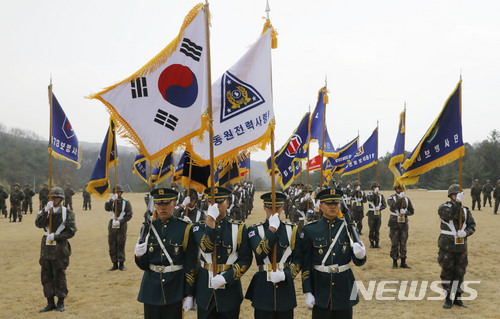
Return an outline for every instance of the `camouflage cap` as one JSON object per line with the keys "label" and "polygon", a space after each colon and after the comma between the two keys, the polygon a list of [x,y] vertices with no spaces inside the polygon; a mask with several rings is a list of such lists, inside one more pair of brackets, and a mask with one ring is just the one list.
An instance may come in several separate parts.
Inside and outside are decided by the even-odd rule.
{"label": "camouflage cap", "polygon": [[379,187],[379,184],[377,182],[373,182],[371,186],[371,188],[378,187]]}
{"label": "camouflage cap", "polygon": [[0,188],[3,188],[4,187],[3,184],[0,184]]}
{"label": "camouflage cap", "polygon": [[[189,188],[189,193],[188,193],[191,200],[196,199],[197,201],[198,197],[198,193],[195,189],[191,188],[190,190]],[[187,188],[186,190],[186,195],[187,193]]]}
{"label": "camouflage cap", "polygon": [[24,186],[26,187],[31,187],[31,185],[29,183]]}
{"label": "camouflage cap", "polygon": [[20,187],[20,184],[18,183],[14,183],[13,186],[16,186]]}
{"label": "camouflage cap", "polygon": [[113,188],[113,193],[122,192],[124,192],[124,188],[121,186],[123,185],[117,184],[116,187]]}
{"label": "camouflage cap", "polygon": [[65,197],[62,188],[58,187],[53,187],[52,192],[52,197],[64,198]]}
{"label": "camouflage cap", "polygon": [[460,191],[460,185],[458,184],[453,184],[449,187],[448,192],[448,197],[449,197],[453,194],[458,194]]}

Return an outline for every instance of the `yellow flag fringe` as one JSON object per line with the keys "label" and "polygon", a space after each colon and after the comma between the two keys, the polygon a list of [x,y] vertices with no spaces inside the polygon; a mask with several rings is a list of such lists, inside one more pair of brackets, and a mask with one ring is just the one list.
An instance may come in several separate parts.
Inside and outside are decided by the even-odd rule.
{"label": "yellow flag fringe", "polygon": [[78,145],[79,152],[78,153],[78,160],[76,161],[71,160],[55,152],[50,150],[50,149],[48,150],[49,154],[51,154],[53,158],[64,161],[68,161],[76,164],[77,165],[77,169],[80,169],[81,165],[82,155],[80,151],[80,142]]}

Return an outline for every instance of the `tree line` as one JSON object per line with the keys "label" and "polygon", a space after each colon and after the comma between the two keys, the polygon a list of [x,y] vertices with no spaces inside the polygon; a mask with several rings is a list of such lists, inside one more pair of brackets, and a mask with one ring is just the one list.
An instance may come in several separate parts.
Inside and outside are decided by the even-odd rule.
{"label": "tree line", "polygon": [[[49,165],[48,142],[31,132],[14,128],[8,130],[0,122],[0,184],[3,184],[5,189],[10,190],[11,185],[18,182],[22,188],[28,183],[38,192],[42,184],[49,184]],[[494,186],[500,177],[500,132],[494,129],[486,139],[473,145],[466,143],[462,167],[463,188],[469,188],[476,177],[483,185],[489,178]],[[77,170],[75,163],[53,159],[53,185],[63,187],[69,183],[75,191],[82,191],[90,179],[101,145],[97,143],[89,143],[81,142],[81,168]],[[118,161],[117,170],[118,182],[124,186],[127,191],[140,192],[147,192],[149,186],[136,175],[132,173],[136,153],[133,147],[118,147]],[[447,189],[452,182],[459,179],[459,161],[457,160],[450,164],[437,168],[421,176],[418,183],[411,186],[415,188],[436,189]],[[265,169],[265,162],[251,161],[251,179],[258,190],[269,190],[271,183],[269,176]],[[392,172],[387,168],[392,154],[388,153],[379,158],[378,171],[378,181],[382,189],[392,189],[394,178]],[[375,165],[360,172],[360,180],[363,188],[367,190],[376,179],[377,169]],[[334,180],[342,180],[344,184],[358,179],[357,174],[341,177],[335,173]],[[315,188],[319,183],[319,170],[310,173],[310,183]],[[110,168],[109,173],[110,183],[114,182],[114,169]],[[171,185],[168,177],[161,185],[165,187]],[[302,173],[302,183],[306,184],[306,174]]]}

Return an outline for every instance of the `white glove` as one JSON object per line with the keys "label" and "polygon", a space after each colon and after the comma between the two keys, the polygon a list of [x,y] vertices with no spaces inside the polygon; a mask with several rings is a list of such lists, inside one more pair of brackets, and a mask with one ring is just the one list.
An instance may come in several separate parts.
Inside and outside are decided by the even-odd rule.
{"label": "white glove", "polygon": [[348,184],[346,188],[349,189],[352,187]]}
{"label": "white glove", "polygon": [[275,284],[277,283],[285,280],[285,273],[281,270],[278,269],[275,271],[270,272],[270,280]]}
{"label": "white glove", "polygon": [[225,279],[222,275],[219,274],[215,276],[211,279],[211,285],[213,289],[216,289],[220,287],[225,284],[226,284],[226,280]]}
{"label": "white glove", "polygon": [[140,238],[139,238],[135,247],[134,251],[136,256],[139,257],[145,254],[147,250],[147,242],[140,244],[139,243]]}
{"label": "white glove", "polygon": [[297,195],[302,193],[302,189],[299,189],[296,194]]}
{"label": "white glove", "polygon": [[183,201],[181,205],[181,206],[186,207],[190,204],[190,198],[188,195]]}
{"label": "white glove", "polygon": [[460,193],[458,193],[456,199],[458,202],[463,202],[464,198],[464,193],[462,192]]}
{"label": "white glove", "polygon": [[398,194],[398,197],[402,198],[406,195],[404,194],[406,193],[402,192]]}
{"label": "white glove", "polygon": [[115,195],[114,193],[111,199],[111,200],[116,201],[118,199],[118,195],[116,192]]}
{"label": "white glove", "polygon": [[112,226],[116,226],[115,227],[120,225],[120,221],[118,220],[114,220],[113,218],[112,225]]}
{"label": "white glove", "polygon": [[315,303],[315,299],[314,295],[311,294],[313,293],[307,292],[306,295],[306,306],[310,309],[312,309],[314,307]]}
{"label": "white glove", "polygon": [[280,220],[278,214],[279,213],[275,213],[275,214],[270,216],[269,221],[269,227],[274,227],[277,231],[280,225]]}
{"label": "white glove", "polygon": [[314,209],[316,212],[319,212],[320,208],[320,200],[317,200],[315,204]]}
{"label": "white glove", "polygon": [[49,201],[46,205],[44,211],[49,212],[52,207],[53,209],[53,201]]}
{"label": "white glove", "polygon": [[55,234],[53,233],[49,233],[47,236],[47,241],[54,241]]}
{"label": "white glove", "polygon": [[357,186],[356,189],[356,191],[360,191],[360,186]]}
{"label": "white glove", "polygon": [[215,221],[219,215],[219,211],[218,204],[209,205],[209,206],[207,210],[207,215],[212,217]]}
{"label": "white glove", "polygon": [[183,218],[182,219],[187,222],[190,223],[192,223],[192,220],[187,216],[183,216]]}
{"label": "white glove", "polygon": [[374,193],[376,193],[376,195],[379,191],[379,187],[377,187],[374,189]]}
{"label": "white glove", "polygon": [[404,209],[400,209],[399,212],[401,214],[406,214],[406,212],[407,210],[403,208]]}
{"label": "white glove", "polygon": [[194,303],[193,296],[187,296],[185,299],[183,304],[183,308],[184,312],[186,312],[192,309],[193,309]]}
{"label": "white glove", "polygon": [[467,235],[467,233],[466,232],[462,230],[458,230],[457,235],[457,236],[461,238],[465,238]]}
{"label": "white glove", "polygon": [[359,243],[353,243],[353,252],[356,258],[361,259],[363,259],[366,255],[366,250],[364,246]]}
{"label": "white glove", "polygon": [[305,200],[307,200],[311,197],[309,193],[306,193],[305,197],[304,195]]}

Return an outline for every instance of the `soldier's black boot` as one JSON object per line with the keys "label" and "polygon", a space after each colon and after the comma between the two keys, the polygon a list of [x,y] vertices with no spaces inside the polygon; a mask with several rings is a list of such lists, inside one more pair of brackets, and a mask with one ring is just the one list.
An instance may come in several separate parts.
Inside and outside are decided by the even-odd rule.
{"label": "soldier's black boot", "polygon": [[454,301],[453,304],[461,307],[467,308],[469,307],[465,305],[461,299],[461,293],[459,292],[458,291],[455,295]]}
{"label": "soldier's black boot", "polygon": [[118,269],[118,263],[116,262],[114,262],[112,268],[109,269],[109,271],[114,271]]}
{"label": "soldier's black boot", "polygon": [[375,248],[374,243],[373,241],[370,241],[370,248]]}
{"label": "soldier's black boot", "polygon": [[56,310],[60,312],[64,312],[65,310],[64,302],[64,298],[60,297],[58,299]]}
{"label": "soldier's black boot", "polygon": [[47,298],[48,303],[46,307],[45,307],[39,311],[40,313],[45,312],[51,311],[57,308],[56,307],[53,296],[52,298]]}
{"label": "soldier's black boot", "polygon": [[393,259],[393,262],[392,269],[397,269],[398,268],[397,259]]}
{"label": "soldier's black boot", "polygon": [[124,262],[120,262],[119,265],[119,270],[121,271],[125,271]]}
{"label": "soldier's black boot", "polygon": [[374,248],[381,248],[379,245],[379,241],[375,241],[375,245]]}
{"label": "soldier's black boot", "polygon": [[402,268],[406,268],[408,269],[412,268],[410,266],[406,264],[406,258],[401,258],[401,263],[400,267]]}
{"label": "soldier's black boot", "polygon": [[450,309],[452,306],[451,293],[449,292],[447,292],[445,302],[443,306],[444,309]]}

